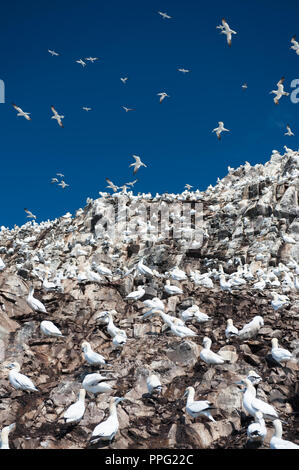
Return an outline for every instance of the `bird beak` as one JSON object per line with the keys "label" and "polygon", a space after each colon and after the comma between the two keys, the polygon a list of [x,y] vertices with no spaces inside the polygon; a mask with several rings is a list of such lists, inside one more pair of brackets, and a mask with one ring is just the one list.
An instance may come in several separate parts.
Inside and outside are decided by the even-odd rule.
{"label": "bird beak", "polygon": [[186,390],[183,396],[183,398],[187,396],[188,393],[187,390]]}

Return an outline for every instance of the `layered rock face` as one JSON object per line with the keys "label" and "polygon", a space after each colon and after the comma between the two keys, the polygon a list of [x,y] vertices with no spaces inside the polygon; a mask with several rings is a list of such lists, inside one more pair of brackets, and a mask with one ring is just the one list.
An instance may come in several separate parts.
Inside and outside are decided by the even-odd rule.
{"label": "layered rock face", "polygon": [[[283,422],[284,438],[299,443],[296,419],[299,411],[298,366],[299,347],[298,332],[299,300],[299,153],[288,149],[283,156],[274,151],[269,162],[251,167],[249,162],[237,169],[229,169],[228,175],[205,191],[185,191],[179,195],[168,194],[152,196],[147,194],[134,196],[130,193],[102,194],[98,200],[88,199],[86,207],[55,220],[39,223],[31,222],[11,230],[2,227],[0,234],[0,342],[0,429],[16,421],[16,428],[10,435],[10,448],[80,448],[108,446],[115,449],[132,448],[243,448],[247,443],[246,429],[250,421],[242,408],[243,392],[235,383],[253,370],[263,378],[257,389],[258,397],[274,406]],[[82,355],[81,344],[85,340],[110,363],[101,374],[115,378],[113,392],[86,396],[86,411],[81,421],[74,426],[64,424],[62,417],[68,406],[76,400],[85,375],[101,370],[87,364]],[[180,318],[180,313],[195,304],[211,318],[202,324],[192,321],[187,324],[199,336],[182,338],[173,335],[157,314],[144,320],[145,307],[142,301],[157,297],[163,301],[165,313]],[[88,444],[93,428],[107,417],[110,394],[126,398],[118,406],[119,430],[112,444]],[[202,417],[193,419],[185,411],[186,399],[182,397],[188,385],[194,387],[196,400],[208,400],[213,403],[215,423]],[[235,338],[227,340],[225,333],[227,318],[239,329],[257,315],[264,317],[264,325],[254,337],[243,342]],[[20,362],[22,373],[31,378],[39,391],[29,393],[14,389],[9,382],[7,364],[14,361]],[[99,313],[114,310],[113,322],[127,334],[127,343],[120,349],[115,347]],[[231,362],[209,367],[199,356],[205,335],[212,339],[212,350],[222,353]],[[271,338],[278,338],[280,345],[293,353],[294,359],[281,366],[271,358]],[[149,371],[159,375],[162,385],[162,394],[156,397],[148,397],[146,383]],[[43,337],[40,328],[41,320],[51,320],[63,332],[64,338]],[[30,285],[35,287],[34,295],[45,305],[47,313],[34,312],[26,302]],[[170,295],[163,289],[167,279],[183,289],[183,294]],[[126,295],[144,285],[145,295],[138,301],[127,300]],[[171,274],[175,267],[186,272],[186,280],[178,281]],[[263,447],[268,447],[273,430],[272,421],[266,421],[268,433]],[[137,268],[140,260],[153,271],[145,275]],[[281,305],[273,304],[277,294],[286,296]],[[112,234],[115,220],[113,214],[117,214],[120,230]],[[168,211],[168,220],[163,219],[162,209]],[[151,207],[160,208],[154,216]],[[168,230],[160,231],[163,222]],[[221,279],[230,284],[226,289]]]}

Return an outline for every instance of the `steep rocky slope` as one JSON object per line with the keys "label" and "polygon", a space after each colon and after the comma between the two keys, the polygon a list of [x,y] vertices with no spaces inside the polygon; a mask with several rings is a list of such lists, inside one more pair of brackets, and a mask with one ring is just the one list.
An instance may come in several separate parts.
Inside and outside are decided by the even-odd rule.
{"label": "steep rocky slope", "polygon": [[[58,219],[37,224],[30,222],[11,231],[2,226],[0,234],[0,256],[5,265],[0,272],[0,359],[2,366],[13,361],[21,363],[21,371],[33,380],[40,392],[29,394],[13,389],[9,382],[7,369],[0,367],[0,428],[16,421],[16,429],[10,435],[10,445],[14,448],[86,448],[93,429],[107,414],[109,394],[88,395],[86,399],[87,408],[83,418],[77,426],[66,426],[61,418],[65,409],[75,401],[84,376],[97,370],[87,365],[82,357],[81,346],[83,340],[89,341],[111,364],[111,376],[116,377],[114,395],[126,398],[118,408],[120,429],[110,448],[240,448],[245,446],[248,420],[242,409],[242,392],[235,383],[254,369],[264,380],[258,385],[258,396],[274,406],[285,423],[283,437],[299,443],[296,417],[299,411],[298,364],[292,360],[282,367],[271,359],[271,338],[277,337],[281,345],[299,356],[298,324],[299,308],[298,284],[299,272],[299,153],[288,149],[283,156],[274,151],[268,163],[252,167],[247,163],[236,170],[230,168],[227,176],[205,191],[185,191],[180,195],[166,194],[153,196],[142,194],[133,198],[132,193],[102,194],[98,200],[88,199],[86,207],[78,210],[73,218],[69,213]],[[169,226],[181,218],[184,204],[192,211],[202,210],[201,242],[186,240],[188,230],[183,230],[177,238],[147,233],[154,219],[141,220],[138,210],[141,204],[154,202],[168,206],[170,214]],[[210,322],[187,324],[199,335],[194,338],[179,338],[170,333],[159,318],[143,319],[142,315],[147,310],[141,301],[157,297],[163,300],[166,313],[179,317],[180,312],[194,304],[211,317]],[[214,405],[215,423],[201,418],[194,420],[186,414],[184,392],[187,386],[194,386],[197,399],[209,399]],[[239,329],[256,315],[264,317],[264,325],[255,338],[244,342],[233,339],[227,343],[224,331],[229,317]],[[131,209],[130,224],[113,239],[107,230],[108,210],[120,201]],[[115,349],[104,325],[99,322],[98,313],[106,310],[115,310],[114,323],[126,331],[128,339],[122,351]],[[232,362],[224,365],[208,367],[199,357],[204,335],[212,338],[214,351],[225,351]],[[187,280],[170,282],[183,288],[183,294],[170,296],[162,289],[169,274],[176,265],[187,273]],[[220,285],[220,275],[233,280],[235,272],[240,275],[245,264],[254,275],[238,288],[223,290]],[[146,378],[149,369],[160,376],[163,387],[162,395],[156,398],[147,397]],[[52,320],[64,334],[66,338],[43,338],[39,323],[44,319]],[[30,284],[35,287],[35,296],[46,305],[47,314],[33,312],[26,301]],[[145,296],[134,303],[124,298],[139,285],[145,286]],[[289,301],[276,311],[272,306],[273,292],[286,295]],[[154,276],[145,277],[135,269],[141,257],[144,264],[154,270]],[[102,264],[113,273],[95,280],[96,269]],[[272,422],[267,422],[268,432],[264,447],[268,447],[273,430]],[[43,283],[47,278],[58,286],[53,290],[46,290]],[[267,284],[263,290],[255,289],[255,283],[264,278]],[[195,228],[195,219],[191,217],[191,228]],[[279,281],[271,284],[271,274]]]}

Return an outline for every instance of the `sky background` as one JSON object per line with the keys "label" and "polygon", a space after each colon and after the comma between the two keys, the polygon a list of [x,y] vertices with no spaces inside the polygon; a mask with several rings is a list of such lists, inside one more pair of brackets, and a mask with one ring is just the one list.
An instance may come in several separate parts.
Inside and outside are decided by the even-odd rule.
{"label": "sky background", "polygon": [[[12,1],[1,4],[0,27],[0,78],[5,82],[5,103],[0,105],[1,158],[0,225],[12,227],[27,222],[25,207],[35,213],[38,221],[56,218],[85,206],[87,196],[96,199],[99,191],[106,191],[106,176],[119,186],[135,178],[129,164],[133,162],[132,154],[137,154],[148,167],[138,170],[134,192],[181,192],[187,182],[202,191],[227,174],[227,166],[237,167],[248,161],[253,165],[267,162],[274,148],[282,152],[284,145],[298,150],[299,125],[298,120],[299,104],[293,104],[289,97],[283,97],[277,107],[273,101],[274,95],[268,94],[285,75],[285,90],[291,92],[290,82],[299,77],[299,57],[291,48],[290,38],[295,34],[299,37],[299,2],[295,0],[232,0],[207,2],[199,0],[110,0],[106,2],[95,0]],[[231,49],[227,44],[225,36],[216,29],[223,17],[238,34],[233,36]],[[70,187],[64,189],[49,182],[61,171]],[[212,131],[218,124],[221,120],[230,133],[223,133],[220,142]],[[62,129],[52,118],[51,104],[64,116]],[[16,116],[12,101],[31,115],[31,121]],[[84,67],[75,61],[91,56],[100,58]],[[287,122],[291,125],[295,137],[283,136]],[[171,95],[160,104],[157,93],[164,91]],[[167,12],[173,18],[164,20],[157,11]],[[61,55],[52,57],[47,50],[51,48]],[[176,70],[181,67],[191,70],[185,75]],[[135,108],[127,114],[120,106]],[[91,112],[82,111],[82,106],[93,107]],[[121,83],[120,77],[129,77],[126,84]],[[249,88],[244,91],[241,86],[246,81]]]}

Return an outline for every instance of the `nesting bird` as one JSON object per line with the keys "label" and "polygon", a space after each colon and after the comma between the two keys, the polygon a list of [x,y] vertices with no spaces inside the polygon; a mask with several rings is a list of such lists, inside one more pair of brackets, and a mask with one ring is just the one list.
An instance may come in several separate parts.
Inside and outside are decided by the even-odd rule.
{"label": "nesting bird", "polygon": [[267,433],[265,422],[263,418],[263,414],[260,410],[255,413],[255,422],[250,424],[247,429],[247,435],[249,439],[249,441],[254,442],[258,442],[263,443]]}
{"label": "nesting bird", "polygon": [[270,441],[270,448],[273,449],[277,449],[281,450],[286,449],[299,449],[299,445],[296,444],[290,441],[282,439],[282,425],[280,420],[278,419],[277,419],[273,421],[273,426],[274,424],[275,431]]}
{"label": "nesting bird", "polygon": [[45,320],[41,322],[40,327],[41,331],[47,336],[59,337],[63,337],[63,336],[60,330],[56,327],[54,323],[50,321]]}
{"label": "nesting bird", "polygon": [[84,414],[85,410],[85,399],[86,391],[83,387],[79,392],[79,396],[77,401],[71,405],[69,407],[65,412],[63,416],[65,423],[75,423],[79,422],[82,418]]}
{"label": "nesting bird", "polygon": [[116,380],[114,379],[105,377],[98,373],[95,373],[91,374],[87,374],[84,379],[82,383],[83,388],[88,392],[94,394],[110,392],[112,391],[114,387],[113,387],[105,381]]}
{"label": "nesting bird", "polygon": [[33,297],[34,291],[34,287],[32,286],[31,285],[27,299],[27,303],[31,309],[37,312],[47,313],[46,306],[45,308],[44,304],[37,299]]}
{"label": "nesting bird", "polygon": [[161,382],[159,378],[156,374],[150,374],[147,378],[146,382],[149,395],[150,394],[160,394],[162,391],[162,386]]}
{"label": "nesting bird", "polygon": [[90,443],[94,444],[95,443],[102,440],[111,442],[115,436],[117,432],[119,427],[119,423],[117,415],[117,410],[116,406],[123,400],[123,398],[117,397],[112,397],[110,401],[109,412],[109,418],[97,425],[94,429],[91,436]]}
{"label": "nesting bird", "polygon": [[278,339],[274,337],[271,341],[272,345],[271,354],[275,361],[279,363],[279,364],[284,363],[292,359],[293,359],[293,357],[292,353],[285,349],[279,347],[278,344]]}
{"label": "nesting bird", "polygon": [[202,415],[208,417],[211,421],[215,422],[215,420],[211,414],[210,410],[214,408],[213,407],[212,403],[206,400],[198,401],[194,401],[195,392],[194,388],[190,386],[191,387],[187,387],[183,397],[187,396],[186,412],[192,417],[195,418]]}
{"label": "nesting bird", "polygon": [[212,342],[210,338],[206,337],[204,337],[203,342],[203,346],[204,346],[200,353],[200,358],[209,365],[220,365],[231,361],[225,359],[221,356],[219,355],[210,350]]}
{"label": "nesting bird", "polygon": [[14,431],[16,427],[16,423],[13,423],[8,426],[3,427],[1,431],[0,432],[0,450],[3,449],[9,449],[9,442],[8,437],[10,433]]}
{"label": "nesting bird", "polygon": [[107,365],[106,362],[105,358],[101,355],[92,350],[91,345],[87,341],[83,341],[81,346],[84,356],[85,359],[91,366]]}
{"label": "nesting bird", "polygon": [[30,378],[29,378],[25,375],[20,373],[20,364],[17,362],[13,362],[4,367],[10,369],[9,376],[9,381],[12,386],[17,390],[30,391],[38,391],[38,390]]}

